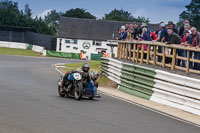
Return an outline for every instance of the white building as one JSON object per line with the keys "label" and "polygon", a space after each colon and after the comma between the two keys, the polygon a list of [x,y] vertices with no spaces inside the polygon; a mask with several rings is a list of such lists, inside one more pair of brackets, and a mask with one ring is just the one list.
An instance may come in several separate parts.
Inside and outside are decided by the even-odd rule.
{"label": "white building", "polygon": [[[127,23],[128,22],[112,21],[101,20],[87,19],[75,18],[61,17],[60,24],[58,29],[57,46],[56,51],[59,52],[76,53],[80,53],[82,50],[83,56],[83,58],[90,59],[91,59],[93,55],[101,54],[102,56],[102,52],[106,52],[107,54],[111,54],[111,47],[106,45],[106,44],[111,43],[117,44],[117,41],[114,41],[113,39],[116,37],[118,28]],[[115,47],[113,51],[113,53],[116,58],[117,54],[117,47]],[[113,40],[113,41],[107,41],[109,40]]]}

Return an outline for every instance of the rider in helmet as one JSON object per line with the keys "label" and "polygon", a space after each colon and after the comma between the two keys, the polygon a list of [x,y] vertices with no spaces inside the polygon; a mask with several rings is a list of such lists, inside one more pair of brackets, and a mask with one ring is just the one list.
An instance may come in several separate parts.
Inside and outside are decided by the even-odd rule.
{"label": "rider in helmet", "polygon": [[68,80],[67,80],[69,76],[72,72],[76,72],[79,71],[82,77],[83,88],[84,87],[86,87],[88,82],[90,82],[90,73],[89,75],[90,65],[88,63],[84,63],[82,66],[82,70],[79,68],[76,70],[66,72],[65,76],[63,77],[63,81],[61,87],[61,92],[62,92],[66,91],[64,90],[64,86],[68,86],[72,83]]}
{"label": "rider in helmet", "polygon": [[82,66],[82,73],[81,71],[82,79],[83,87],[86,87],[88,82],[90,82],[91,79],[90,78],[89,69],[90,71],[90,65],[88,63],[84,63]]}

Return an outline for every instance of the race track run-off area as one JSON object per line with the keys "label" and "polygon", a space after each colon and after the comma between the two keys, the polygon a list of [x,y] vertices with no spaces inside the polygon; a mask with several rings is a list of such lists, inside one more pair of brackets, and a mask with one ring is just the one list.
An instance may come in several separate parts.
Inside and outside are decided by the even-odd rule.
{"label": "race track run-off area", "polygon": [[133,104],[101,94],[102,99],[90,100],[84,99],[77,101],[72,98],[62,98],[58,96],[57,89],[57,81],[61,74],[56,71],[52,66],[52,64],[61,63],[70,63],[81,62],[78,60],[34,57],[12,56],[0,55],[0,132],[3,133],[74,133],[199,133],[200,128],[194,125],[186,123],[143,108]]}

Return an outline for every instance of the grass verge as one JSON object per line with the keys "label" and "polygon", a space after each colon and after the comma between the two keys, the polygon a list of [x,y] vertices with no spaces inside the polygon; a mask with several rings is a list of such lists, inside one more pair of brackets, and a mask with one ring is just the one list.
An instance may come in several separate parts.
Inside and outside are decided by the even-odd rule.
{"label": "grass verge", "polygon": [[[115,88],[117,87],[116,83],[115,83],[109,79],[105,76],[101,74],[97,81],[98,81],[100,87],[115,87]],[[62,68],[64,72],[68,71],[75,70],[78,68],[81,68],[83,63],[76,63],[72,64],[67,64],[63,65],[66,67],[64,68]],[[99,72],[100,74],[100,70],[101,62],[99,61],[90,61],[88,62],[90,66],[90,70],[91,72],[95,70]]]}
{"label": "grass verge", "polygon": [[19,49],[11,48],[4,48],[0,47],[0,55],[15,55],[30,56],[40,56],[40,53],[35,52],[30,50]]}

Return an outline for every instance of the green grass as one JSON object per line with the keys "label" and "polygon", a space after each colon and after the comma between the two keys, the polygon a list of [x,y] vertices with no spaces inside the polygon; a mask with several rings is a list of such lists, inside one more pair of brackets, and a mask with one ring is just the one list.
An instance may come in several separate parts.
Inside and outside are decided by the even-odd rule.
{"label": "green grass", "polygon": [[0,55],[16,55],[31,56],[40,56],[40,53],[35,52],[30,50],[19,49],[11,48],[1,48],[0,46]]}
{"label": "green grass", "polygon": [[[90,72],[94,71],[95,70],[99,72],[100,74],[100,68],[101,62],[99,61],[90,61],[88,62],[90,66]],[[62,69],[65,71],[67,71],[76,70],[77,68],[81,68],[83,63],[76,63],[72,64],[67,64],[63,65],[67,67]],[[100,86],[105,86],[103,85],[109,84],[107,83],[111,81],[106,77],[102,75],[100,75],[100,76],[97,81],[98,81],[98,82]]]}

